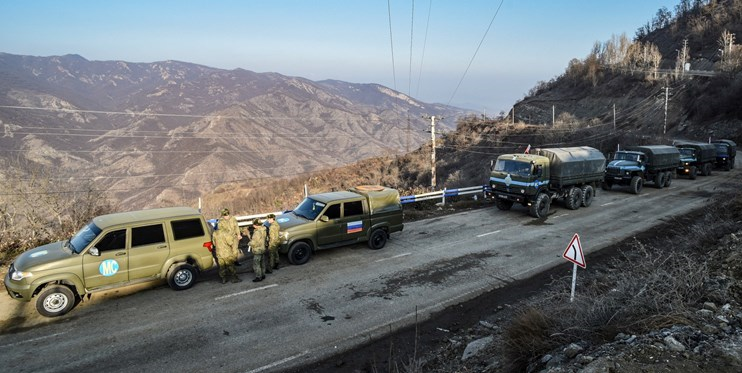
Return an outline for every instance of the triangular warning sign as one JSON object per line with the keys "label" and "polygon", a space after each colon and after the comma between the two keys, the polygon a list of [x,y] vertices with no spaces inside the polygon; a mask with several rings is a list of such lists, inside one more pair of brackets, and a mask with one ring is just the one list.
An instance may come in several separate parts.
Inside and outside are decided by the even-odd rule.
{"label": "triangular warning sign", "polygon": [[586,268],[586,264],[584,256],[579,237],[579,236],[576,232],[563,254],[563,258],[574,263],[583,268]]}

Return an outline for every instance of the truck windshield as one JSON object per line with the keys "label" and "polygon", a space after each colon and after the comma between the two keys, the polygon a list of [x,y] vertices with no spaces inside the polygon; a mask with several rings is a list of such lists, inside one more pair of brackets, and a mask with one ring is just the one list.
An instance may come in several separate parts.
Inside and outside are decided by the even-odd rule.
{"label": "truck windshield", "polygon": [[627,153],[621,152],[617,152],[616,154],[615,152],[614,160],[622,160],[633,161],[637,162],[641,159],[638,158],[641,157],[637,154]]}
{"label": "truck windshield", "polygon": [[526,177],[531,175],[531,166],[530,162],[526,162],[508,159],[498,159],[492,171],[498,172],[502,172]]}
{"label": "truck windshield", "polygon": [[293,212],[295,214],[310,220],[316,219],[317,217],[325,207],[325,203],[320,202],[310,198],[305,198]]}
{"label": "truck windshield", "polygon": [[694,149],[690,148],[679,148],[679,151],[682,156],[693,157],[694,155]]}
{"label": "truck windshield", "polygon": [[717,153],[722,154],[726,154],[728,153],[727,149],[727,145],[718,143],[714,144],[714,145],[716,149]]}
{"label": "truck windshield", "polygon": [[71,238],[69,242],[71,250],[76,253],[79,254],[90,242],[94,240],[101,231],[101,229],[91,222],[81,229]]}

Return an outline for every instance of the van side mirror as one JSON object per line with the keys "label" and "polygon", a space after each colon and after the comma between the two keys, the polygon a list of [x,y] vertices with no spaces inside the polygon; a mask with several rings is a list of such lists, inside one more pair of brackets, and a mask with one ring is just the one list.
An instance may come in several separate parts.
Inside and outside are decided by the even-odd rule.
{"label": "van side mirror", "polygon": [[322,215],[320,218],[320,221],[324,222],[328,222],[329,220],[329,219],[326,215]]}
{"label": "van side mirror", "polygon": [[88,252],[90,255],[95,256],[100,256],[99,248],[98,250],[96,247],[92,247]]}

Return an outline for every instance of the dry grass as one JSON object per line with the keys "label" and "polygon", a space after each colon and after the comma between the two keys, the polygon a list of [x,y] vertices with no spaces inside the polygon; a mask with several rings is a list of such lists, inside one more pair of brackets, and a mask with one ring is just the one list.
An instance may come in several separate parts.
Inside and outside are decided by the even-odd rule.
{"label": "dry grass", "polygon": [[[698,305],[708,300],[711,271],[705,257],[709,251],[703,245],[738,229],[742,207],[742,196],[720,195],[709,206],[716,206],[722,201],[729,201],[729,207],[723,211],[710,207],[701,213],[677,219],[656,231],[667,232],[679,228],[692,234],[669,237],[654,237],[634,240],[604,268],[595,269],[578,284],[579,289],[573,302],[569,302],[571,276],[558,279],[551,285],[557,292],[535,301],[510,322],[504,333],[505,352],[513,371],[523,371],[538,358],[565,343],[590,341],[598,343],[612,340],[617,333],[638,334],[674,325],[692,323]],[[715,293],[717,300],[728,301],[732,294],[722,289]]]}

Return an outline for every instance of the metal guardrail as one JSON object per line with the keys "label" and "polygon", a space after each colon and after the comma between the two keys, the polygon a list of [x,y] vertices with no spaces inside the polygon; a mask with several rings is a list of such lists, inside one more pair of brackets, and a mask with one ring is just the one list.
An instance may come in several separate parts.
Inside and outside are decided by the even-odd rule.
{"label": "metal guardrail", "polygon": [[[488,185],[483,185],[481,186],[476,186],[460,188],[448,189],[444,188],[444,190],[425,193],[417,195],[403,196],[400,197],[400,201],[403,205],[428,200],[440,199],[444,206],[446,202],[446,198],[483,193],[491,189]],[[269,213],[240,216],[235,217],[240,227],[247,226],[255,219],[264,219]],[[283,212],[273,212],[273,214],[278,215]]]}

